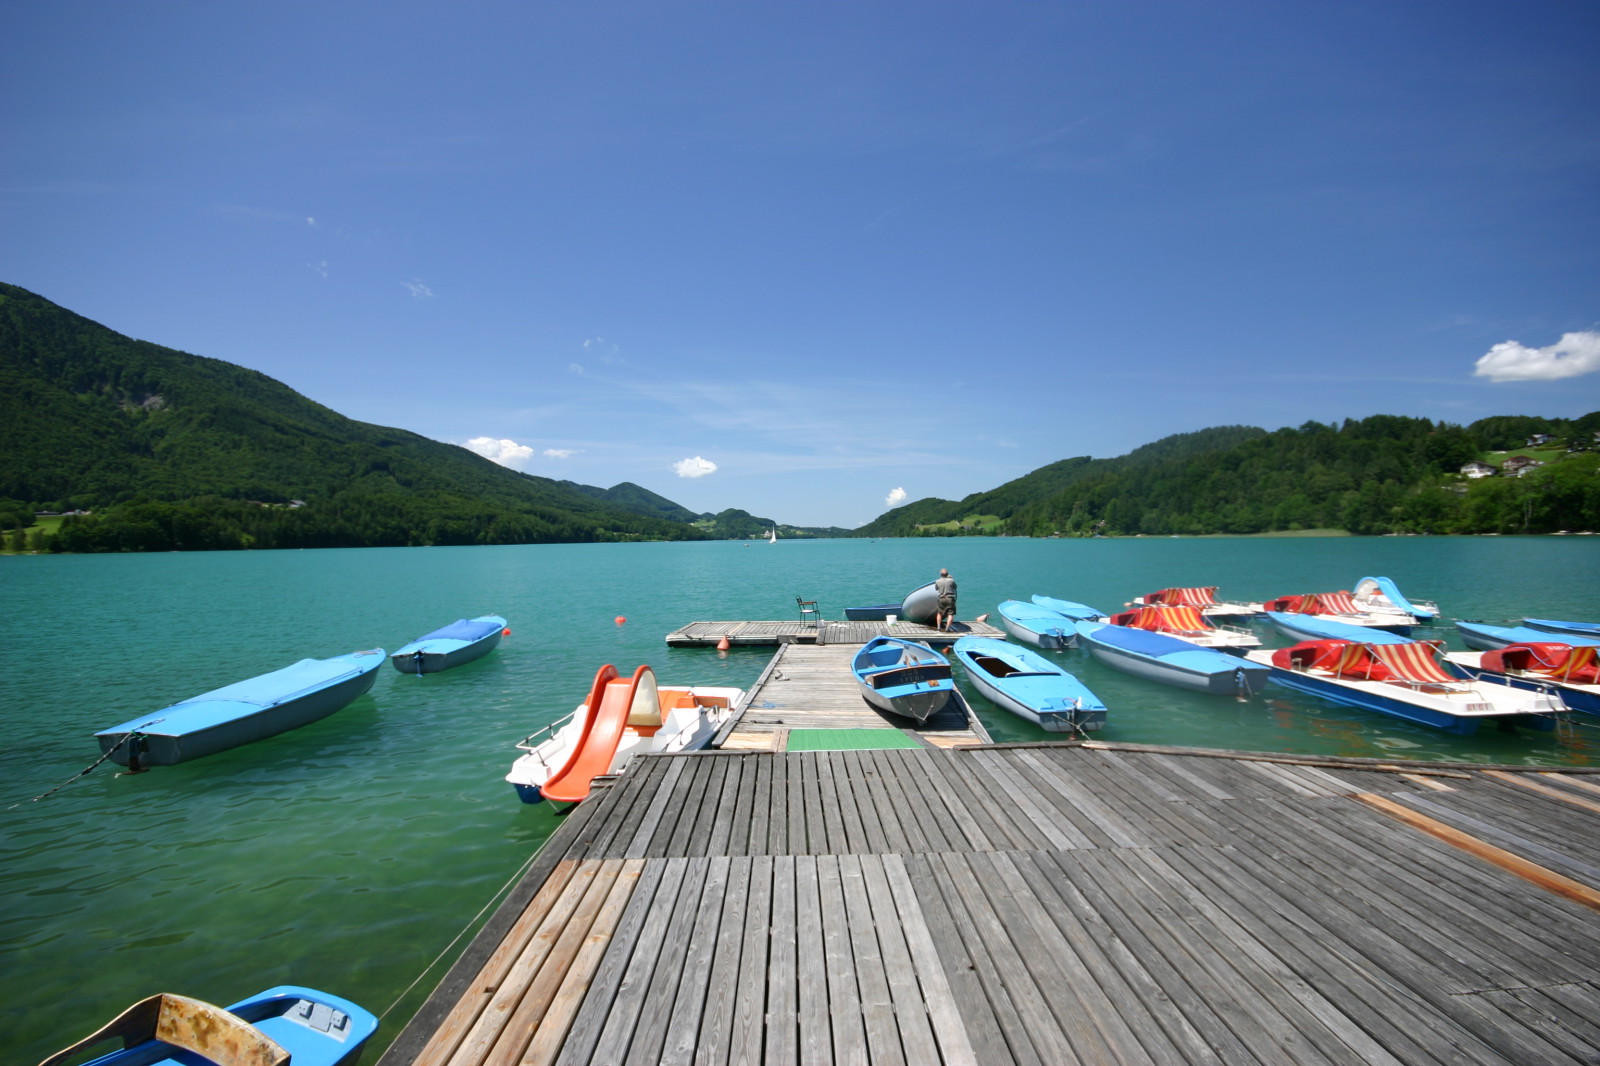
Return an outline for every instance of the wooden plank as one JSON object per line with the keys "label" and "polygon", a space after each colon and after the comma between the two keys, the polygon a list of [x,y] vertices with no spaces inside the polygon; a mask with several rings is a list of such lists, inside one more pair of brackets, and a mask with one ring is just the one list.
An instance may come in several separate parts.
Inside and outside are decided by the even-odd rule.
{"label": "wooden plank", "polygon": [[[673,990],[686,971],[694,934],[702,918],[700,902],[710,879],[711,860],[704,857],[690,857],[685,860],[686,867],[677,899],[671,903],[672,914],[656,960],[653,978],[654,992],[644,998],[628,1049],[628,1059],[634,1062],[655,1064],[662,1060],[667,1033],[677,1000]],[[710,915],[712,937],[718,913]]]}
{"label": "wooden plank", "polygon": [[667,811],[668,804],[663,799],[675,789],[687,769],[687,761],[680,759],[656,760],[664,766],[661,776],[653,781],[654,789],[644,797],[640,797],[644,801],[639,820],[634,826],[630,835],[624,839],[619,833],[618,842],[622,856],[628,858],[649,857],[650,842]]}
{"label": "wooden plank", "polygon": [[[860,761],[855,751],[844,751],[833,754],[834,784],[838,797],[842,823],[844,846],[840,852],[857,854],[883,850],[873,845],[869,825],[877,830],[875,813],[869,805],[863,810],[860,779]],[[880,829],[876,835],[881,842],[882,837]]]}
{"label": "wooden plank", "polygon": [[1368,793],[1355,797],[1403,822],[1495,865],[1551,892],[1591,908],[1600,909],[1600,891],[1457,829],[1437,819],[1383,797]]}
{"label": "wooden plank", "polygon": [[773,858],[770,937],[766,979],[767,997],[763,1059],[769,1066],[792,1066],[798,1056],[798,1009],[795,870],[795,857],[780,855]]}
{"label": "wooden plank", "polygon": [[614,991],[603,1008],[597,1004],[601,1025],[591,1051],[584,1057],[570,1057],[572,1062],[620,1062],[625,1059],[641,1014],[652,997],[658,997],[660,989],[656,979],[657,961],[675,915],[674,908],[680,896],[690,862],[682,858],[652,859],[650,865],[662,867],[651,906],[640,929]]}
{"label": "wooden plank", "polygon": [[1153,846],[1156,842],[1116,814],[1108,804],[1041,759],[1037,753],[1029,751],[1016,752],[1016,760],[1032,767],[1043,784],[1064,798],[1070,805],[1070,809],[1077,817],[1088,821],[1100,829],[1113,844],[1120,847],[1137,848]]}
{"label": "wooden plank", "polygon": [[661,853],[667,855],[705,856],[705,842],[710,834],[710,824],[716,813],[715,802],[720,795],[722,781],[725,775],[726,759],[705,759],[692,756],[676,756],[689,766],[689,783],[681,798],[674,801],[678,809],[678,820]]}
{"label": "wooden plank", "polygon": [[1018,870],[1018,875],[1032,885],[1042,904],[1038,917],[1052,920],[1088,969],[1093,986],[1110,1002],[1143,1048],[1147,1061],[1202,1066],[1223,1066],[1223,1060],[1182,1012],[1173,1008],[1165,992],[1105,921],[1039,852],[1005,855]]}
{"label": "wooden plank", "polygon": [[849,931],[850,947],[866,1036],[868,1056],[873,1065],[894,1066],[905,1062],[898,1026],[878,933],[876,928],[859,857],[845,855],[836,860]]}
{"label": "wooden plank", "polygon": [[643,869],[644,860],[606,860],[619,863],[618,874],[545,1011],[521,1060],[521,1066],[551,1066],[564,1046],[566,1039],[614,934],[620,923]]}
{"label": "wooden plank", "polygon": [[850,933],[841,884],[838,858],[834,856],[822,856],[817,859],[818,901],[823,952],[821,974],[813,973],[810,979],[818,980],[826,990],[826,1010],[832,1022],[830,1043],[823,1049],[831,1052],[831,1062],[863,1064],[866,1060],[866,1045],[859,993],[851,949]]}
{"label": "wooden plank", "polygon": [[[567,859],[558,865],[482,968],[474,982],[463,994],[416,1058],[416,1066],[443,1066],[461,1044],[505,979],[516,961],[539,930],[580,864]],[[592,877],[592,872],[586,871],[584,877]]]}
{"label": "wooden plank", "polygon": [[692,1061],[698,1066],[727,1066],[730,1062],[745,921],[748,915],[752,860],[747,857],[734,857],[729,860],[726,886],[713,957],[709,968],[707,991],[699,1036]]}
{"label": "wooden plank", "polygon": [[751,859],[748,893],[730,1046],[729,1062],[744,1064],[764,1061],[764,1043],[770,968],[769,948],[774,938],[771,919],[774,894],[774,857],[758,856]]}
{"label": "wooden plank", "polygon": [[1014,1047],[1026,1040],[1046,1062],[1059,1066],[1086,1061],[1077,1056],[1049,1008],[1048,998],[1031,977],[1013,941],[982,891],[978,876],[968,864],[968,856],[943,854],[936,857],[976,937],[971,948],[981,952],[995,985],[984,981],[990,1002],[1000,1017],[999,1000],[1004,998],[1015,1011],[1015,1028],[1004,1027],[1008,1043]]}
{"label": "wooden plank", "polygon": [[981,751],[971,754],[972,765],[992,782],[995,791],[1001,793],[1023,819],[1022,824],[1034,846],[1046,844],[1063,849],[1092,848],[1093,843],[1088,836],[1064,818],[1056,807],[1040,800],[1031,784],[1023,778],[1007,760],[1006,753]]}
{"label": "wooden plank", "polygon": [[492,1043],[481,1057],[474,1055],[465,1061],[481,1062],[488,1066],[516,1066],[546,1014],[572,963],[582,949],[597,915],[609,900],[612,888],[622,867],[620,859],[599,860],[598,868],[559,934],[546,950],[523,958],[508,977],[506,985],[526,987],[513,1010],[496,1032]]}
{"label": "wooden plank", "polygon": [[706,837],[706,855],[726,855],[745,854],[743,839],[736,851],[733,841],[735,824],[747,825],[750,813],[748,802],[749,791],[744,780],[744,772],[749,763],[747,759],[740,758],[725,760],[729,764],[726,769],[721,792],[710,808],[715,818]]}
{"label": "wooden plank", "polygon": [[601,1030],[611,1015],[614,1001],[638,946],[647,920],[651,915],[660,913],[665,909],[654,905],[670,862],[659,860],[625,860],[642,863],[643,870],[633,888],[628,905],[612,937],[610,948],[592,978],[587,1007],[574,1021],[557,1059],[558,1064],[588,1063],[600,1036]]}
{"label": "wooden plank", "polygon": [[[1026,1066],[1042,1062],[1024,1035],[1017,1043],[1009,1043],[1007,1034],[1021,1031],[1012,1007],[963,910],[946,897],[947,890],[953,897],[936,857],[928,855],[893,856],[903,864],[959,1013],[963,1031],[979,1062],[990,1064],[1013,1062]],[[1000,998],[990,999],[991,988]]]}
{"label": "wooden plank", "polygon": [[680,924],[693,927],[677,982],[676,999],[671,1008],[664,1044],[658,1061],[664,1066],[689,1066],[694,1060],[706,1008],[714,957],[724,916],[729,883],[730,861],[725,855],[708,858],[703,887],[694,913],[680,914]]}
{"label": "wooden plank", "polygon": [[930,1023],[928,1003],[919,987],[917,968],[907,938],[906,919],[902,917],[881,856],[853,857],[849,861],[858,863],[865,891],[865,900],[870,910],[866,917],[878,942],[894,1026],[898,1030],[897,1052],[903,1049],[905,1061],[915,1064],[940,1062],[939,1047]]}
{"label": "wooden plank", "polygon": [[[903,857],[896,855],[883,855],[881,862],[889,899],[895,909],[895,925],[904,936],[906,948],[911,960],[906,975],[913,974],[922,994],[928,1023],[937,1045],[937,1055],[927,1055],[919,1042],[907,1044],[908,1056],[915,1062],[941,1062],[948,1066],[977,1066],[978,1060],[919,897],[913,885]],[[899,975],[898,966],[891,965],[890,975]],[[902,1019],[902,1029],[908,1028],[910,1023]],[[877,900],[874,896],[874,914],[878,913]],[[897,1003],[903,1002],[897,993]]]}
{"label": "wooden plank", "polygon": [[795,861],[795,925],[799,1064],[822,1064],[830,1061],[830,1021],[823,908],[819,892],[819,863],[826,860],[811,856],[796,856]]}

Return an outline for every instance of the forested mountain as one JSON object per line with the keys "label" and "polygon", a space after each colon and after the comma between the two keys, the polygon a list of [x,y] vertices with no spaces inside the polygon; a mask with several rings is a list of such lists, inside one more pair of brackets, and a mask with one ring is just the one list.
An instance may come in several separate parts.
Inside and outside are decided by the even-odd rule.
{"label": "forested mountain", "polygon": [[93,512],[65,520],[50,547],[67,551],[555,542],[628,539],[691,539],[705,536],[672,511],[688,512],[633,485],[592,491],[506,469],[460,447],[346,418],[258,372],[123,336],[20,288],[0,283],[0,512],[29,513],[37,509]]}
{"label": "forested mountain", "polygon": [[[1333,426],[1312,422],[1271,432],[1249,427],[1230,427],[1171,437],[1112,460],[1075,459],[1053,464],[995,490],[959,501],[922,500],[890,512],[857,533],[861,535],[952,535],[1003,532],[1019,535],[1173,535],[1335,529],[1358,533],[1528,533],[1600,529],[1600,456],[1595,450],[1600,411],[1572,420],[1496,415],[1464,427],[1422,419],[1382,415]],[[1496,469],[1492,477],[1466,478],[1460,468],[1477,459]],[[1510,476],[1517,455],[1536,462],[1520,476]],[[1536,434],[1551,438],[1529,447]]]}
{"label": "forested mountain", "polygon": [[608,489],[583,485],[570,481],[560,481],[559,485],[609,504],[614,507],[637,514],[688,523],[705,516],[698,515],[679,504],[631,482],[623,482]]}

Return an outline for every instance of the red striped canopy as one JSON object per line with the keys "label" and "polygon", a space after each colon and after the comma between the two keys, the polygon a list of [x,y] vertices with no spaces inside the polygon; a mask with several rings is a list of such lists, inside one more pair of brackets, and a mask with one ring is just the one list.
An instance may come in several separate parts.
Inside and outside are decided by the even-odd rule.
{"label": "red striped canopy", "polygon": [[1206,587],[1180,587],[1164,588],[1143,597],[1145,604],[1184,605],[1198,607],[1214,606],[1216,602],[1214,596],[1217,586]]}
{"label": "red striped canopy", "polygon": [[1390,668],[1396,677],[1408,681],[1432,683],[1456,683],[1462,680],[1447,672],[1433,656],[1434,645],[1423,642],[1413,642],[1403,644],[1365,645],[1377,659]]}
{"label": "red striped canopy", "polygon": [[1498,672],[1517,671],[1580,684],[1600,684],[1600,650],[1593,646],[1574,646],[1556,642],[1531,642],[1509,645],[1504,648],[1485,652],[1481,660],[1483,668]]}

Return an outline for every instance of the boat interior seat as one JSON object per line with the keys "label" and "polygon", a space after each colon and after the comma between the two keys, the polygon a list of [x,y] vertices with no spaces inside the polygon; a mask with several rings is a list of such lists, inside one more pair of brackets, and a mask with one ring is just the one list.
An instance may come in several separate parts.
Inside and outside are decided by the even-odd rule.
{"label": "boat interior seat", "polygon": [[[289,1066],[290,1053],[248,1022],[218,1006],[183,996],[163,992],[136,1003],[95,1033],[44,1060],[39,1066],[56,1066],[80,1059],[79,1052],[111,1038],[121,1038],[126,1049],[154,1039],[217,1066]],[[141,1056],[137,1061],[151,1061]]]}
{"label": "boat interior seat", "polygon": [[979,667],[992,676],[999,677],[1006,677],[1023,672],[1000,658],[989,656],[977,656],[974,660]]}

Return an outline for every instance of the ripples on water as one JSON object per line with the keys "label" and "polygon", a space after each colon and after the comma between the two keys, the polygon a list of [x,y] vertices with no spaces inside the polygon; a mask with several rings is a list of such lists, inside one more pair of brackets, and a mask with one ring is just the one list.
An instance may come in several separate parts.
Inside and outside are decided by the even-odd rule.
{"label": "ripples on water", "polygon": [[[522,806],[503,780],[517,739],[573,709],[600,663],[651,663],[665,682],[749,685],[771,652],[666,649],[662,636],[690,620],[795,617],[794,597],[817,598],[830,618],[845,606],[894,599],[949,566],[961,585],[960,616],[968,618],[1039,591],[1112,609],[1164,585],[1218,584],[1223,598],[1246,599],[1347,587],[1366,574],[1391,575],[1408,595],[1439,600],[1449,618],[1594,617],[1600,612],[1600,545],[1592,538],[943,540],[553,546],[0,558],[0,612],[6,636],[0,807],[7,807],[0,844],[0,1061],[31,1062],[85,1034],[137,999],[163,989],[225,1003],[280,982],[320,986],[383,1012],[558,824],[548,805]],[[131,778],[106,765],[37,804],[26,802],[94,761],[94,730],[298,659],[402,643],[459,617],[493,612],[509,618],[513,633],[491,657],[439,676],[403,677],[385,665],[372,691],[333,717],[269,741]],[[1245,704],[1142,683],[1069,651],[1059,657],[1112,707],[1103,740],[1406,758],[1585,764],[1595,760],[1595,726],[1571,736],[1460,738],[1273,689]],[[1045,739],[1047,734],[990,708],[968,688],[996,739]],[[391,1040],[440,975],[435,971],[387,1018],[367,1061]]]}

